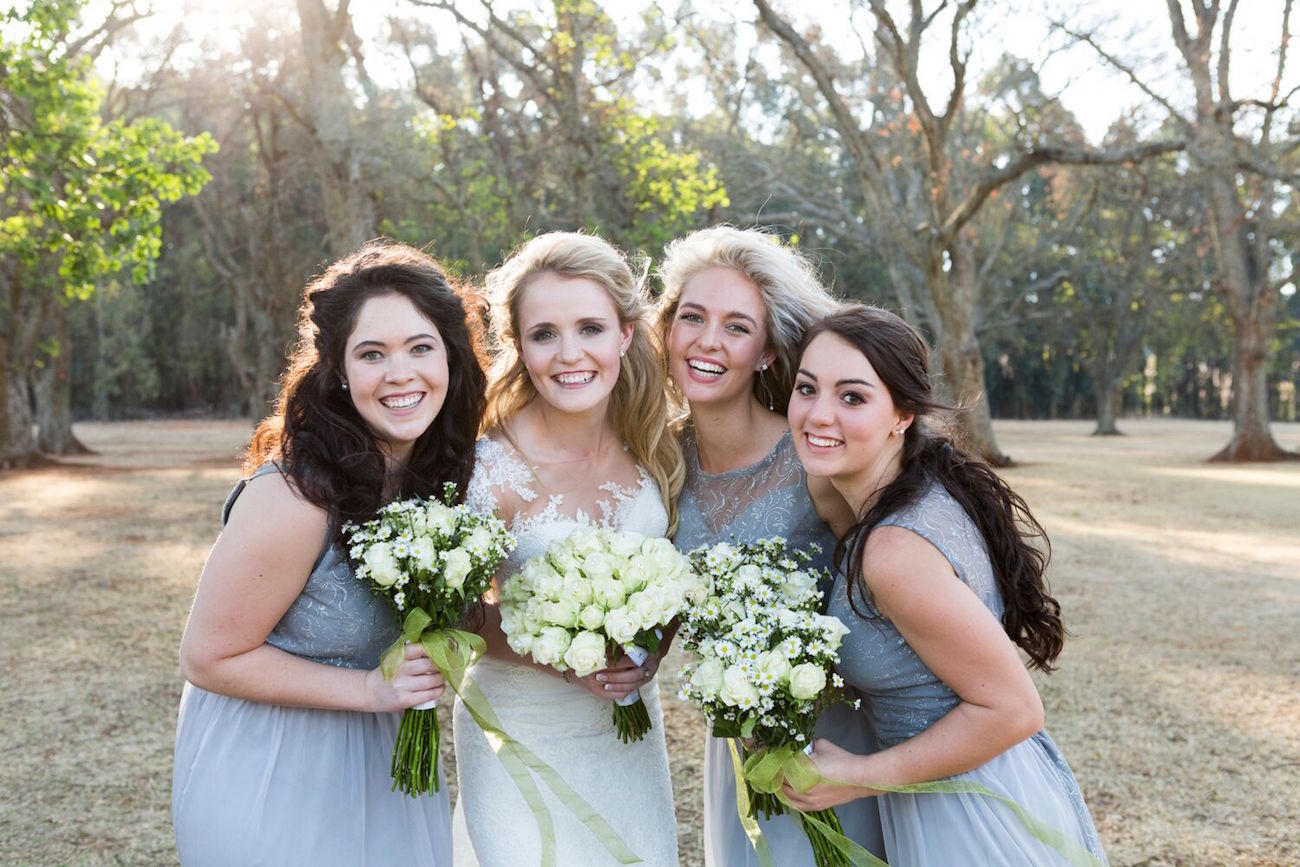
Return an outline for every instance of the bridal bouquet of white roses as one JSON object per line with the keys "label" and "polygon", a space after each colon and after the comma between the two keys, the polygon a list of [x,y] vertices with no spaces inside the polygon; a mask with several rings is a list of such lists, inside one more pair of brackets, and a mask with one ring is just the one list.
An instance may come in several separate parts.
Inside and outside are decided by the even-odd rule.
{"label": "bridal bouquet of white roses", "polygon": [[[456,485],[449,483],[444,487],[444,501],[414,499],[397,501],[382,507],[376,518],[361,524],[345,523],[343,530],[349,541],[348,552],[359,578],[391,604],[403,633],[382,655],[380,665],[385,677],[392,678],[405,655],[405,643],[419,643],[452,683],[459,683],[464,671],[484,644],[478,636],[456,629],[473,605],[491,586],[493,573],[516,543],[499,519],[472,514],[463,504],[455,505]],[[413,796],[438,790],[439,728],[434,701],[406,710],[401,717],[391,768],[395,788]]]}
{"label": "bridal bouquet of white roses", "polygon": [[[543,554],[530,559],[502,590],[500,604],[503,631],[515,652],[563,672],[571,670],[580,678],[604,668],[622,652],[639,665],[659,648],[663,628],[673,620],[686,601],[699,598],[704,586],[686,558],[667,539],[605,529],[585,529],[554,544]],[[619,736],[625,742],[642,739],[651,726],[648,712],[637,690],[613,706],[613,717]]]}
{"label": "bridal bouquet of white roses", "polygon": [[[758,811],[768,816],[787,810],[777,795],[784,780],[804,774],[811,763],[805,754],[820,712],[843,697],[843,680],[833,671],[842,637],[849,631],[837,618],[820,614],[819,577],[829,578],[806,565],[815,552],[787,549],[784,538],[774,537],[747,544],[722,543],[692,551],[689,560],[710,586],[707,594],[683,607],[680,639],[698,659],[683,668],[680,699],[700,706],[712,722],[714,737],[740,738],[755,747],[746,750],[742,777],[748,800],[750,822]],[[818,865],[846,865],[840,824],[832,809],[799,816]]]}

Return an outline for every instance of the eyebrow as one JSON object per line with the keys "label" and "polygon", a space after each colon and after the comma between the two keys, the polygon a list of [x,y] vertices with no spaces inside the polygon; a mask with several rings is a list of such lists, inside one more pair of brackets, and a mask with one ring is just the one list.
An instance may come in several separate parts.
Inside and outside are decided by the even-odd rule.
{"label": "eyebrow", "polygon": [[[424,340],[437,341],[437,335],[426,333],[420,333],[407,338],[403,343],[408,344],[414,342]],[[385,346],[384,342],[372,339],[358,341],[352,348],[354,350],[368,346]]]}
{"label": "eyebrow", "polygon": [[[838,380],[833,384],[837,387],[841,387],[847,385],[858,385],[875,390],[877,387],[875,384],[861,379],[852,378],[850,379],[842,379]],[[797,374],[816,381],[817,377],[805,369],[801,368],[797,370]]]}
{"label": "eyebrow", "polygon": [[[745,313],[738,311],[728,311],[725,315],[730,318],[732,317],[746,320],[757,327],[757,320]],[[704,306],[696,302],[685,302],[680,305],[681,309],[690,308],[703,312],[708,312]]]}

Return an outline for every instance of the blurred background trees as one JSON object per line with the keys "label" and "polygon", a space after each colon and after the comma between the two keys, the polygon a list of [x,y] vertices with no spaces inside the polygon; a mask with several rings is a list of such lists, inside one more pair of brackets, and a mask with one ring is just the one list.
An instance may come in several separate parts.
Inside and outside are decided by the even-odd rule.
{"label": "blurred background trees", "polygon": [[[1234,420],[1225,459],[1286,457],[1267,433],[1270,419],[1294,420],[1300,375],[1300,306],[1295,293],[1299,81],[1282,37],[1296,27],[1289,0],[1252,2],[1251,21],[1268,18],[1271,44],[1261,45],[1233,0],[1169,0],[1156,18],[1128,21],[1012,0],[851,0],[827,6],[765,0],[719,8],[686,0],[604,3],[587,0],[390,0],[386,5],[335,0],[18,0],[0,20],[0,459],[9,466],[76,448],[71,419],[198,413],[259,417],[271,406],[301,287],[321,265],[380,234],[428,247],[458,278],[475,282],[522,240],[544,230],[588,229],[653,260],[672,237],[719,221],[768,227],[807,251],[839,294],[895,308],[924,331],[973,446],[1001,462],[990,418],[1094,418],[1098,435],[1122,433],[1125,415],[1166,414]],[[1083,95],[1108,110],[1103,124],[1076,116],[1054,66],[1105,67],[1128,89]],[[1034,14],[1041,39],[1032,45],[1005,38],[1007,17]]]}

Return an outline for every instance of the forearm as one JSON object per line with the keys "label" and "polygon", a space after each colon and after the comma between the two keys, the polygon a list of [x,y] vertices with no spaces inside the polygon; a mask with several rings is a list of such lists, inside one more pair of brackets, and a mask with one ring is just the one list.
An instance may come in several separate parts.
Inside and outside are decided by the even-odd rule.
{"label": "forearm", "polygon": [[209,661],[183,660],[184,675],[191,683],[207,691],[268,704],[341,710],[374,711],[374,699],[367,685],[368,671],[344,668],[312,661],[281,650],[268,643],[241,654]]}
{"label": "forearm", "polygon": [[908,740],[886,749],[857,759],[852,772],[853,779],[844,781],[879,792],[876,786],[902,786],[939,779],[966,772],[981,766],[1037,731],[1032,713],[1020,713],[1016,709],[983,707],[963,702],[929,728]]}

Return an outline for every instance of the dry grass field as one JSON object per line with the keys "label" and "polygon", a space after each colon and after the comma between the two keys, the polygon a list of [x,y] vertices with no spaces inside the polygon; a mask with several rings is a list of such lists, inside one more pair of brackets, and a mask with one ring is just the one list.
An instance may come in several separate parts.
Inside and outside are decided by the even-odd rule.
{"label": "dry grass field", "polygon": [[[1114,865],[1300,865],[1300,464],[1227,466],[1204,463],[1229,437],[1227,424],[1171,421],[1128,421],[1125,438],[1091,438],[1089,423],[999,423],[1001,445],[1020,463],[1007,474],[1054,538],[1051,581],[1073,633],[1056,675],[1037,678],[1047,703],[1049,729],[1075,767]],[[80,425],[77,433],[99,453],[51,468],[0,475],[0,678],[0,864],[175,864],[169,820],[171,746],[180,684],[176,648],[203,559],[217,532],[219,505],[237,475],[236,459],[250,428],[233,422],[160,421]],[[692,711],[669,701],[666,725],[673,756],[684,864],[698,865],[698,781],[702,724]],[[1300,449],[1300,424],[1274,427],[1284,447]],[[665,694],[675,693],[675,664],[664,667]]]}

